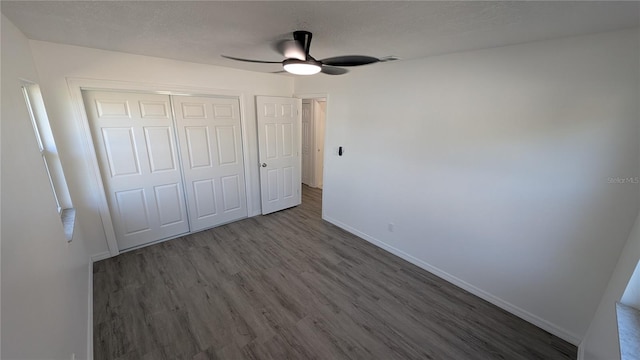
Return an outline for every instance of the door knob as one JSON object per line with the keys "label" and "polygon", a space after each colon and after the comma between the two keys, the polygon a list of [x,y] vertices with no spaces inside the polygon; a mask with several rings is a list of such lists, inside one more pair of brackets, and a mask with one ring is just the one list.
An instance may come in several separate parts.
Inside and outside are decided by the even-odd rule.
{"label": "door knob", "polygon": [[266,163],[262,163],[261,166],[263,167],[267,167],[267,164]]}

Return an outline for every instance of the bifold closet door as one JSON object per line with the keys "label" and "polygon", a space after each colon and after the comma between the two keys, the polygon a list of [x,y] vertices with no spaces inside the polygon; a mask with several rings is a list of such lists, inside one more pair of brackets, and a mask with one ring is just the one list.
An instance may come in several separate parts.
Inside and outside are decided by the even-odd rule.
{"label": "bifold closet door", "polygon": [[108,202],[119,249],[124,250],[151,242],[190,232],[185,203],[181,173],[178,158],[169,96],[152,94],[83,91],[83,96]]}
{"label": "bifold closet door", "polygon": [[191,231],[196,231],[247,217],[247,211],[239,101],[237,99],[183,96],[172,96],[176,120],[190,221]]}

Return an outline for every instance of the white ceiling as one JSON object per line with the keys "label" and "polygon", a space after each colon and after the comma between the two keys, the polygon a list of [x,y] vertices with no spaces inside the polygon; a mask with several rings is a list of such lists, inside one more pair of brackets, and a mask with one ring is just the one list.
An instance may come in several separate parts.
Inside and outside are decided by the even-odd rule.
{"label": "white ceiling", "polygon": [[380,57],[395,55],[405,60],[461,51],[501,46],[538,40],[636,27],[639,23],[639,2],[564,2],[495,2],[491,1],[423,2],[390,1],[380,2],[338,1],[256,2],[234,1],[221,2],[217,1],[192,2],[188,1],[4,1],[0,2],[2,12],[31,39],[202,63],[262,71],[279,71],[279,64],[269,65],[241,63],[221,58],[220,54],[266,60],[279,61],[283,58],[272,49],[274,41],[290,37],[293,30],[310,30],[314,35],[310,54],[318,59],[340,55],[360,54]]}

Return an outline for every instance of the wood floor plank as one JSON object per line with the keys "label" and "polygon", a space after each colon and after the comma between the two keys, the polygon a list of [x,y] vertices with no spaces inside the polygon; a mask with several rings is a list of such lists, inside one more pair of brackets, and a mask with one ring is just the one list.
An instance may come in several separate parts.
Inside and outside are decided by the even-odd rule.
{"label": "wood floor plank", "polygon": [[190,360],[225,359],[576,359],[576,347],[433,275],[321,219],[321,191],[303,186],[303,205],[265,216],[258,216],[126,253],[94,264],[94,359],[186,359]]}

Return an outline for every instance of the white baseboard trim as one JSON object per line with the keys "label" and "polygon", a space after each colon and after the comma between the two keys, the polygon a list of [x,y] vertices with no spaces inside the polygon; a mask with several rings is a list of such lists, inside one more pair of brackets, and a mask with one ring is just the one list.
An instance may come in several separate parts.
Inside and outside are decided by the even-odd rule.
{"label": "white baseboard trim", "polygon": [[88,281],[88,320],[87,343],[87,360],[93,360],[93,263],[102,260],[112,257],[110,251],[105,251],[100,253],[90,256],[89,266]]}
{"label": "white baseboard trim", "polygon": [[323,214],[323,219],[365,240],[407,261],[477,296],[526,321],[574,345],[578,346],[580,342],[580,337],[575,334],[545,320],[531,313],[516,306],[466,282],[403,251],[393,247],[377,239],[339,221],[329,217]]}
{"label": "white baseboard trim", "polygon": [[584,340],[578,345],[577,360],[584,360],[585,352]]}
{"label": "white baseboard trim", "polygon": [[90,262],[92,263],[106,259],[111,257],[111,255],[109,251],[105,251],[97,254],[92,255],[90,258]]}
{"label": "white baseboard trim", "polygon": [[89,270],[88,277],[88,317],[87,340],[87,360],[93,360],[93,261],[94,263],[92,256],[88,266]]}

